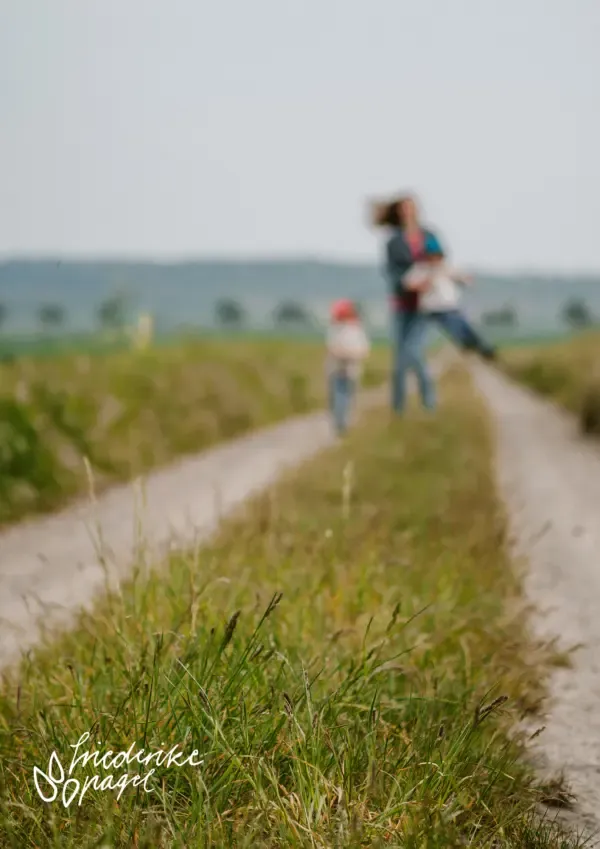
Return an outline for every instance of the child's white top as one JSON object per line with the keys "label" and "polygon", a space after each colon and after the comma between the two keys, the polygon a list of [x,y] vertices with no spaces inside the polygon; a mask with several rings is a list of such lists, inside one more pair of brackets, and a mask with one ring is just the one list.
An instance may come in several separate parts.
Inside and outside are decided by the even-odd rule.
{"label": "child's white top", "polygon": [[370,344],[363,325],[357,321],[347,321],[345,322],[332,322],[328,329],[327,337],[328,369],[330,373],[342,370],[350,377],[357,378],[361,375],[363,362],[370,352]]}
{"label": "child's white top", "polygon": [[419,295],[419,309],[424,312],[440,312],[457,309],[460,301],[460,292],[459,287],[453,279],[449,270],[444,264],[432,265],[425,262],[415,264],[406,275],[405,280],[408,285],[420,282],[425,277],[433,276],[431,287]]}

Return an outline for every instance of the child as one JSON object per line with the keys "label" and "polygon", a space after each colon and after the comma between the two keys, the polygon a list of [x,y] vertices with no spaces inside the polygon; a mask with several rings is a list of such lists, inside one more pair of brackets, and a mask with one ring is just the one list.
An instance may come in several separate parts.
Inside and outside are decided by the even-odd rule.
{"label": "child", "polygon": [[362,365],[370,350],[370,344],[356,307],[352,301],[344,299],[335,302],[331,308],[331,321],[327,336],[327,366],[329,385],[329,400],[334,426],[338,434],[344,434],[348,427],[350,411],[354,400],[362,369]]}
{"label": "child", "polygon": [[420,311],[427,313],[456,341],[465,349],[476,351],[487,359],[495,359],[495,349],[479,336],[460,309],[460,286],[467,284],[465,278],[447,266],[443,250],[435,238],[431,237],[425,241],[424,257],[411,268],[405,277],[406,286],[410,289],[416,289],[420,292],[419,305]]}

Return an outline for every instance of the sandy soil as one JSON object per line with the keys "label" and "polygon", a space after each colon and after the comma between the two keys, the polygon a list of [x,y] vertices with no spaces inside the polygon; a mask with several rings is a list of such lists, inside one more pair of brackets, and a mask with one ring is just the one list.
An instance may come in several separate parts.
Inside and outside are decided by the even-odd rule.
{"label": "sandy soil", "polygon": [[[577,800],[574,812],[563,814],[568,821],[587,832],[600,830],[600,445],[580,438],[574,418],[505,379],[498,372],[478,364],[472,369],[477,383],[487,401],[496,426],[498,482],[507,507],[516,553],[528,559],[524,580],[525,594],[537,610],[532,623],[537,636],[558,640],[559,647],[567,649],[582,646],[572,653],[572,668],[560,668],[552,673],[547,714],[542,723],[547,727],[532,744],[532,755],[551,776],[562,772]],[[600,845],[596,837],[588,845]]]}

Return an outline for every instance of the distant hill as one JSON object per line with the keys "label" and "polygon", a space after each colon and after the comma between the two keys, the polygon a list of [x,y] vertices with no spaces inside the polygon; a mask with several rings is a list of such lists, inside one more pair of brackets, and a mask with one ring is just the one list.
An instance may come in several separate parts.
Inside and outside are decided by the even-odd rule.
{"label": "distant hill", "polygon": [[[183,325],[214,327],[216,302],[223,298],[234,299],[244,307],[249,323],[256,327],[269,325],[272,312],[281,301],[298,301],[318,319],[324,319],[331,298],[346,296],[362,301],[373,326],[384,327],[386,323],[386,283],[376,266],[307,260],[191,261],[172,263],[108,260],[102,261],[13,259],[0,263],[0,309],[3,315],[2,329],[6,332],[30,332],[38,328],[39,309],[43,304],[59,305],[64,309],[66,325],[73,331],[84,331],[96,327],[99,304],[117,293],[126,294],[131,312],[150,311],[164,330],[171,330]],[[600,320],[600,277],[505,276],[481,272],[476,275],[477,284],[466,298],[466,308],[474,318],[509,305],[513,307],[524,332],[551,331],[560,327],[560,314],[565,301],[571,298],[583,300]]]}

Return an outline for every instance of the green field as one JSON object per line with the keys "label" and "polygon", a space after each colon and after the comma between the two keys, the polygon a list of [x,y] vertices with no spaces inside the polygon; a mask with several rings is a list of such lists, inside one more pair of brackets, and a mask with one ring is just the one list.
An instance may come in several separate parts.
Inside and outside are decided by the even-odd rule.
{"label": "green field", "polygon": [[[173,459],[282,418],[307,411],[326,403],[323,344],[305,341],[208,339],[171,342],[144,352],[125,350],[99,356],[84,352],[42,357],[25,357],[0,365],[0,525],[32,513],[53,509],[76,495],[88,492],[90,468],[98,491],[113,482],[130,480]],[[384,347],[375,350],[365,375],[366,384],[381,383],[387,370],[387,352]]]}
{"label": "green field", "polygon": [[[23,357],[41,359],[68,354],[106,354],[126,351],[131,348],[131,335],[126,332],[107,333],[58,333],[20,335],[0,334],[0,362],[10,362]],[[204,328],[188,334],[177,333],[156,335],[154,342],[155,347],[169,347],[180,344],[182,338],[192,341],[214,341],[272,343],[288,341],[322,343],[324,331],[320,328],[309,331],[299,329],[263,331],[228,330],[221,328]],[[385,332],[374,335],[373,342],[376,347],[387,344],[387,338]]]}
{"label": "green field", "polygon": [[[375,410],[344,443],[318,457],[230,520],[210,546],[160,564],[141,564],[132,581],[84,617],[73,632],[37,652],[3,683],[0,707],[0,845],[8,847],[273,847],[498,847],[563,848],[579,845],[534,818],[535,805],[551,791],[537,787],[523,760],[521,741],[507,732],[522,715],[534,715],[542,698],[544,670],[554,658],[530,641],[516,599],[519,590],[505,551],[506,528],[493,485],[490,433],[484,408],[460,369],[445,377],[439,416],[414,413],[395,423]],[[90,783],[79,805],[43,804],[31,783],[34,765],[46,772],[52,751],[67,768],[76,742],[90,731],[84,749],[116,753],[134,746],[150,753],[180,745],[186,757],[197,749],[202,766],[157,767],[144,786],[126,788],[121,798]],[[75,768],[81,782],[107,772],[90,764]],[[130,771],[140,782],[150,769],[136,764]]]}
{"label": "green field", "polygon": [[[64,354],[104,354],[128,350],[131,346],[130,335],[125,332],[95,332],[83,333],[56,332],[24,335],[0,334],[0,361],[9,361],[24,357],[44,358]],[[290,340],[316,343],[322,341],[324,330],[317,327],[313,329],[291,328],[286,331],[276,329],[268,330],[238,330],[219,327],[206,327],[187,334],[188,338],[203,341],[211,340],[241,342],[281,342]],[[571,337],[568,332],[557,332],[533,334],[520,330],[508,336],[497,330],[482,327],[482,332],[499,346],[521,347],[559,341]],[[158,334],[155,339],[155,345],[159,347],[178,345],[184,333]],[[386,330],[372,334],[375,347],[388,344],[388,335]],[[434,345],[443,335],[435,329],[432,336]]]}

